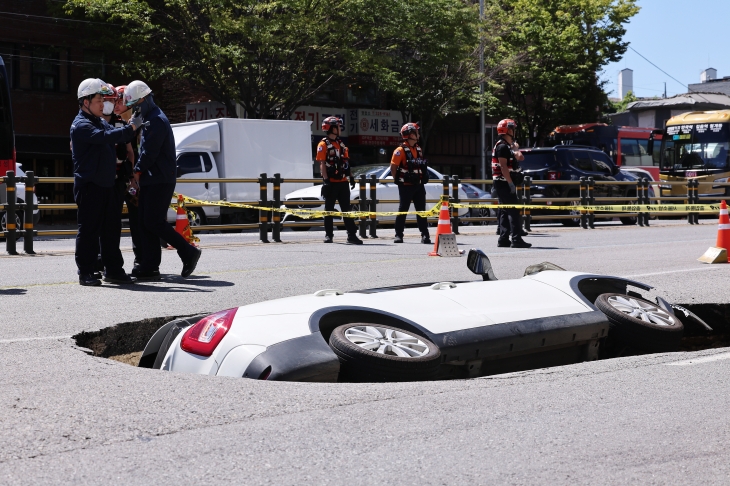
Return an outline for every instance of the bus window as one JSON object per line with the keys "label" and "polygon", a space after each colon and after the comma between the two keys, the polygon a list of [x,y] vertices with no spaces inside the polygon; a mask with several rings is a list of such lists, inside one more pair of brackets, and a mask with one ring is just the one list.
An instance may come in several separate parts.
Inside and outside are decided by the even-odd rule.
{"label": "bus window", "polygon": [[640,157],[642,166],[648,166],[653,165],[652,157],[649,148],[649,140],[637,140],[639,148]]}
{"label": "bus window", "polygon": [[621,165],[630,166],[639,166],[643,165],[641,156],[640,147],[636,139],[621,139],[621,150],[622,158]]}

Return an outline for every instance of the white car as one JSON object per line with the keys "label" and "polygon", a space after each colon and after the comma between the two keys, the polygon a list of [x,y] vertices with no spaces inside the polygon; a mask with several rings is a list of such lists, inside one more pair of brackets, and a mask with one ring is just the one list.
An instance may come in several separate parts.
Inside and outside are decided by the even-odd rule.
{"label": "white car", "polygon": [[[17,203],[23,203],[25,196],[25,183],[19,182],[16,185],[16,199]],[[16,228],[22,231],[23,227],[24,210],[21,209],[16,212],[15,221],[16,219]],[[7,214],[4,210],[0,218],[0,226],[3,232],[6,231]],[[22,169],[22,164],[16,163],[16,169],[15,174],[18,178],[27,176]],[[36,208],[33,213],[33,224],[36,225],[40,219],[40,210]],[[38,204],[38,200],[34,191],[33,196],[33,202],[36,207]],[[4,194],[2,203],[5,204],[6,200]]]}
{"label": "white car", "polygon": [[172,321],[160,328],[147,343],[138,366],[178,372],[269,380],[334,382],[339,381],[369,382],[422,380],[471,377],[597,359],[625,347],[646,352],[676,351],[683,333],[683,325],[673,310],[688,311],[658,298],[656,305],[627,290],[627,285],[649,291],[648,285],[618,277],[565,271],[548,262],[528,267],[523,278],[497,281],[486,254],[472,248],[466,263],[473,272],[483,276],[481,281],[424,283],[349,292],[326,289],[303,295],[242,306],[206,316]]}
{"label": "white car", "polygon": [[[321,201],[320,205],[303,204],[297,207],[304,209],[324,209],[324,200],[321,195],[321,184],[310,187],[300,189],[285,195],[284,200],[288,202],[295,201]],[[393,179],[389,165],[377,164],[353,167],[352,174],[358,182],[361,175],[365,175],[368,181],[366,194],[370,199],[370,175],[375,175],[377,179]],[[429,167],[430,182],[425,185],[427,201],[434,201],[439,199],[443,193],[443,175]],[[398,186],[392,182],[377,183],[376,190],[376,199],[381,200],[391,200],[395,201],[399,200]],[[377,212],[398,212],[398,202],[394,203],[377,203]],[[290,213],[286,213],[282,221],[286,222],[305,221]],[[351,200],[359,200],[360,196],[359,184],[351,192]],[[394,221],[396,216],[379,216],[378,221]],[[467,194],[460,185],[458,192],[460,199],[468,198]],[[465,216],[469,213],[469,209],[459,209],[459,216]],[[426,210],[434,206],[435,202],[426,202]],[[407,221],[415,220],[415,215],[408,215]],[[354,210],[360,210],[359,205],[355,205]],[[283,209],[296,206],[288,206],[282,205]],[[411,204],[410,212],[414,210]],[[335,210],[339,210],[338,204]],[[361,208],[365,210],[370,208]]]}

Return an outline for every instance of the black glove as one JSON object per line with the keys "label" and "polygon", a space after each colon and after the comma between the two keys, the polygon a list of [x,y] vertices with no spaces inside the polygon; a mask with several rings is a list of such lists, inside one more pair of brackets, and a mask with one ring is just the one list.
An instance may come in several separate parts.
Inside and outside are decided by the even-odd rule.
{"label": "black glove", "polygon": [[356,184],[354,177],[350,177],[350,179],[349,180],[351,189],[354,189]]}

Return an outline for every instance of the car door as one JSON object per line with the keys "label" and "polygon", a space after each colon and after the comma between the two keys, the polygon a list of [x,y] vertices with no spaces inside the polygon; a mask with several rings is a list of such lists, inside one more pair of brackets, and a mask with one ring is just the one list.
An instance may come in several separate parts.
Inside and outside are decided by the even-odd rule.
{"label": "car door", "polygon": [[[591,156],[593,164],[593,176],[595,181],[602,181],[604,182],[617,180],[614,174],[616,170],[614,165],[608,156],[602,152],[592,152]],[[619,197],[626,192],[621,190],[622,186],[614,185],[598,184],[594,186],[594,197]]]}
{"label": "car door", "polygon": [[[204,173],[201,178],[210,179],[218,179],[219,176],[215,160],[210,152],[206,152],[201,154]],[[204,200],[210,202],[220,201],[220,184],[216,182],[207,182],[202,184],[206,190]],[[220,218],[220,206],[208,206],[203,208],[207,218]]]}
{"label": "car door", "polygon": [[[398,186],[393,181],[393,177],[389,168],[382,173],[381,179],[386,180],[384,183],[378,183],[376,191],[377,200],[381,201],[388,200],[399,201],[399,195]],[[397,212],[399,208],[399,202],[393,203],[377,203],[377,212]],[[378,220],[394,220],[396,216],[378,216]]]}

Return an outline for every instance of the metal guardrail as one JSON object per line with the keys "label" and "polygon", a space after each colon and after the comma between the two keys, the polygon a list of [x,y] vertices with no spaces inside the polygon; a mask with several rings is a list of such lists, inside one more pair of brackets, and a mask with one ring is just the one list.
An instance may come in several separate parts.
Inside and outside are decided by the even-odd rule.
{"label": "metal guardrail", "polygon": [[[656,182],[642,177],[636,181],[599,181],[583,177],[579,181],[545,180],[533,181],[528,175],[518,190],[518,200],[524,205],[534,205],[558,203],[586,206],[609,202],[630,202],[638,204],[649,204],[664,201],[683,201],[687,204],[698,204],[720,201],[728,196],[708,197],[699,197],[699,181],[661,181],[662,186],[682,185],[687,187],[687,196],[649,197],[649,185]],[[66,210],[77,209],[76,204],[33,204],[33,195],[37,184],[73,184],[73,177],[35,177],[33,171],[28,171],[25,177],[16,177],[12,170],[1,181],[6,185],[7,203],[0,205],[0,211],[4,211],[5,226],[2,232],[6,239],[6,250],[8,254],[17,255],[16,241],[23,236],[25,253],[34,254],[34,236],[57,236],[76,235],[76,230],[59,230],[35,231],[33,224],[33,210]],[[201,225],[194,227],[194,231],[259,229],[259,239],[266,243],[270,232],[274,241],[279,242],[282,228],[323,226],[322,220],[307,220],[282,223],[280,213],[266,209],[284,206],[322,206],[323,200],[281,201],[281,184],[286,183],[320,183],[322,179],[282,179],[279,173],[270,178],[264,173],[258,178],[214,178],[178,179],[177,184],[196,183],[236,183],[259,184],[259,201],[229,201],[259,207],[258,223]],[[397,204],[399,200],[378,200],[377,195],[377,183],[392,184],[393,179],[377,179],[373,174],[369,179],[362,175],[359,179],[359,199],[350,201],[362,209],[375,213],[379,204]],[[443,182],[443,194],[452,203],[496,203],[497,199],[461,199],[458,192],[460,183],[492,185],[492,179],[461,179],[457,176],[445,176]],[[594,228],[596,214],[592,211],[582,211],[570,214],[532,215],[530,209],[522,209],[525,228],[529,230],[532,221],[570,219],[577,220],[582,228]],[[578,189],[577,197],[536,198],[531,195],[533,185],[546,186],[556,185],[565,186],[575,185]],[[602,185],[636,187],[636,197],[595,197],[595,187]],[[377,238],[377,229],[382,223],[375,214],[355,220],[362,238]],[[452,231],[457,234],[462,223],[476,223],[496,221],[498,217],[490,216],[476,217],[472,216],[460,217],[458,208],[451,208]],[[626,213],[614,214],[598,213],[598,217],[636,217],[639,226],[649,226],[649,213]],[[16,190],[18,182],[25,183],[24,202],[18,204]],[[698,224],[699,213],[676,213],[672,215],[687,215],[688,224]],[[730,183],[715,183],[713,187],[730,187]],[[211,204],[188,204],[189,207],[213,206]],[[437,204],[440,200],[426,200],[430,204]],[[341,226],[345,223],[335,221],[334,225]],[[269,184],[273,185],[269,199]],[[16,213],[16,219],[8,216]],[[122,233],[128,233],[129,229],[123,229]]]}

